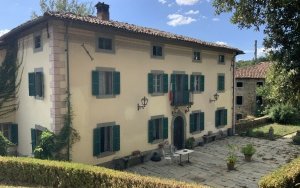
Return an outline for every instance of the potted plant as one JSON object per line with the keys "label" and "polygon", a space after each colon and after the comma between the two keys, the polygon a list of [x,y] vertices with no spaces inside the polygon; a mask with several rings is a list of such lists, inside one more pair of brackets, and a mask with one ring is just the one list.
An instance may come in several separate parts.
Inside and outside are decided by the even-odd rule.
{"label": "potted plant", "polygon": [[195,140],[194,137],[191,137],[187,139],[185,145],[186,148],[189,149],[193,149],[194,148],[194,144]]}
{"label": "potted plant", "polygon": [[226,159],[227,165],[228,170],[234,170],[235,168],[235,164],[237,161],[236,148],[238,148],[234,145],[229,144],[228,147],[229,149],[228,154]]}
{"label": "potted plant", "polygon": [[247,144],[246,146],[242,147],[241,151],[244,155],[245,157],[245,161],[250,162],[251,162],[252,156],[256,151],[256,150],[253,145],[254,144]]}

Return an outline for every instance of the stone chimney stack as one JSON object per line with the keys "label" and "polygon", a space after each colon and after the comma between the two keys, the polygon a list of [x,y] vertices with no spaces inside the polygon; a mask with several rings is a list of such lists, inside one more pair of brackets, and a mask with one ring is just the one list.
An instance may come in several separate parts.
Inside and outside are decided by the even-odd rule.
{"label": "stone chimney stack", "polygon": [[97,16],[100,20],[109,21],[110,17],[109,19],[109,5],[105,4],[104,2],[102,3],[98,2],[95,6],[97,10]]}

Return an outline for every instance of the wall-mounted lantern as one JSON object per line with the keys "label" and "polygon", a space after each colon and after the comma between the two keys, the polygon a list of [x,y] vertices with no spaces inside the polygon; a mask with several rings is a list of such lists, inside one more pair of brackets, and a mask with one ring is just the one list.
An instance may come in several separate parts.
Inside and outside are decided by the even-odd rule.
{"label": "wall-mounted lantern", "polygon": [[147,104],[148,103],[148,99],[144,96],[141,100],[141,104],[142,105],[138,104],[137,105],[138,112],[140,109],[144,109],[144,108]]}
{"label": "wall-mounted lantern", "polygon": [[214,99],[209,99],[210,104],[212,102],[213,102],[217,101],[219,97],[219,95],[220,94],[216,93],[213,95]]}

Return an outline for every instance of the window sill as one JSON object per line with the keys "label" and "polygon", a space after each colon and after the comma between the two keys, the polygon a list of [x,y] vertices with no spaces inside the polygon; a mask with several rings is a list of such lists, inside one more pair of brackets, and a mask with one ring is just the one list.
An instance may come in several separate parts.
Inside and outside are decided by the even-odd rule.
{"label": "window sill", "polygon": [[165,93],[152,93],[151,96],[164,96]]}
{"label": "window sill", "polygon": [[227,126],[228,125],[220,125],[215,127],[218,129],[223,128]]}
{"label": "window sill", "polygon": [[102,158],[113,155],[117,152],[108,151],[106,152],[104,152],[94,157],[101,158]]}
{"label": "window sill", "polygon": [[116,95],[99,95],[95,97],[98,99],[105,99],[112,98],[116,98]]}
{"label": "window sill", "polygon": [[157,56],[151,55],[152,60],[153,59],[164,60],[164,56]]}
{"label": "window sill", "polygon": [[44,51],[43,50],[43,48],[41,47],[37,48],[33,48],[33,52],[35,53]]}
{"label": "window sill", "polygon": [[203,132],[205,130],[200,131],[202,130],[197,130],[199,131],[195,131],[189,134],[194,135],[199,134]]}
{"label": "window sill", "polygon": [[115,54],[115,50],[113,48],[112,50],[104,49],[97,48],[96,51],[97,52],[102,53]]}
{"label": "window sill", "polygon": [[191,93],[196,94],[201,94],[205,92],[203,91],[194,91]]}
{"label": "window sill", "polygon": [[225,90],[217,90],[217,93],[225,93]]}
{"label": "window sill", "polygon": [[223,65],[227,64],[224,62],[218,62],[218,64]]}
{"label": "window sill", "polygon": [[195,63],[202,63],[202,61],[201,60],[197,60],[193,59],[192,62]]}

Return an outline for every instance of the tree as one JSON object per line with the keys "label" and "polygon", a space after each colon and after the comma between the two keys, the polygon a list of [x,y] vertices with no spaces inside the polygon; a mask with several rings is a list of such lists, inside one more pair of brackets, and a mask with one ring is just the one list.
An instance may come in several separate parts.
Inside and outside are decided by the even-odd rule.
{"label": "tree", "polygon": [[[92,2],[88,2],[80,3],[76,0],[40,0],[40,4],[41,12],[44,13],[48,11],[60,12],[64,13],[69,12],[80,15],[92,15],[94,12],[94,8]],[[38,17],[38,14],[35,12],[32,13],[32,18],[34,18]]]}
{"label": "tree", "polygon": [[270,52],[271,58],[275,63],[276,74],[280,74],[282,76],[289,75],[285,78],[289,80],[285,83],[289,83],[289,90],[285,90],[291,96],[295,97],[290,97],[291,101],[294,105],[298,105],[297,100],[293,101],[295,99],[299,98],[300,92],[300,23],[300,5],[299,0],[221,0],[214,0],[213,5],[216,9],[216,13],[220,14],[224,12],[233,12],[231,19],[231,23],[237,24],[239,28],[249,28],[253,27],[257,30],[263,29],[265,34],[264,45]]}

